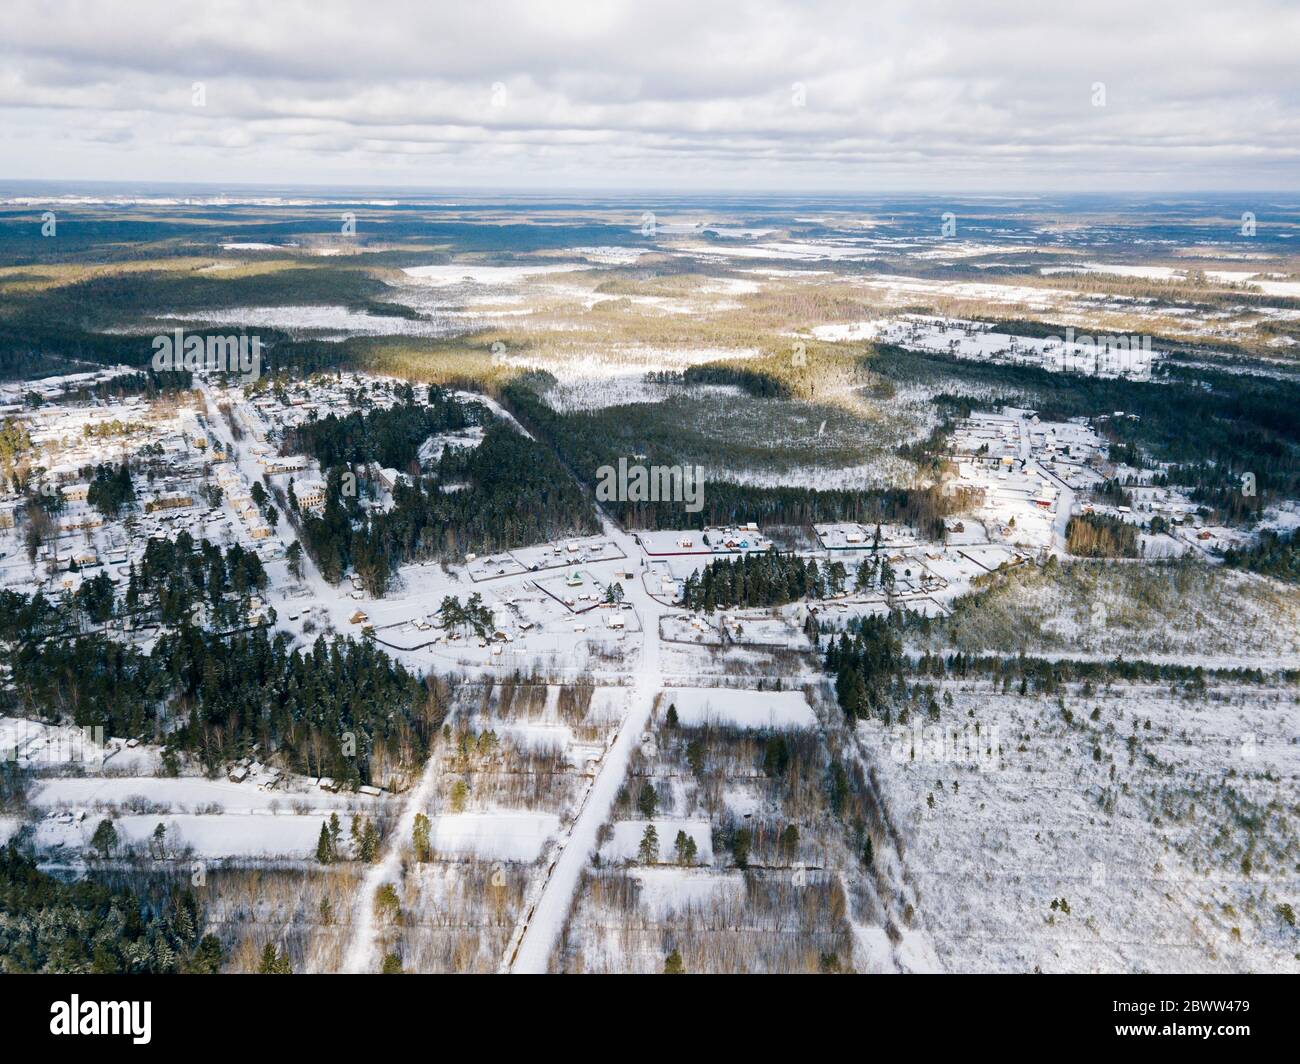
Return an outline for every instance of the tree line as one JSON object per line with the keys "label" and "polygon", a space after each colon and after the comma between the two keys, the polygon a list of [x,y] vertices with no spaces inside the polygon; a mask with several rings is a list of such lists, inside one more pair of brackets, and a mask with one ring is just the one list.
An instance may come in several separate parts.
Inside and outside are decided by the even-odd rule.
{"label": "tree line", "polygon": [[1138,526],[1113,516],[1093,513],[1071,516],[1067,523],[1066,533],[1067,547],[1070,553],[1076,556],[1098,558],[1123,557],[1138,557]]}
{"label": "tree line", "polygon": [[0,591],[0,635],[11,670],[11,683],[0,694],[0,706],[6,714],[88,727],[103,726],[106,735],[140,737],[164,743],[174,759],[179,752],[191,754],[210,772],[255,751],[263,761],[279,755],[290,769],[312,776],[329,776],[349,784],[372,783],[376,767],[412,764],[421,759],[445,711],[445,695],[434,681],[422,681],[369,642],[319,636],[311,647],[296,650],[287,632],[269,633],[265,625],[227,637],[186,622],[157,639],[148,651],[97,634],[73,634],[65,609],[37,594],[33,598]]}
{"label": "tree line", "polygon": [[[795,526],[844,521],[897,523],[911,525],[930,538],[943,538],[943,519],[961,504],[936,486],[917,488],[836,489],[825,490],[797,487],[760,487],[712,479],[704,486],[702,510],[690,513],[681,501],[640,502],[614,501],[605,504],[612,516],[629,529],[695,529],[754,521],[763,525]],[[628,408],[560,413],[550,408],[525,379],[505,384],[501,398],[518,420],[537,436],[547,441],[581,483],[595,484],[599,467],[617,464],[619,458],[638,453],[645,464],[675,465],[684,459],[671,448],[671,441],[662,431],[630,421]]]}
{"label": "tree line", "polygon": [[446,449],[431,473],[397,484],[392,493],[393,504],[390,509],[363,508],[359,495],[344,492],[346,470],[337,466],[328,471],[324,512],[302,516],[302,540],[327,580],[336,582],[353,567],[372,596],[382,596],[396,567],[410,561],[462,557],[467,551],[490,552],[599,531],[591,505],[548,449],[501,420],[489,425],[478,447]]}
{"label": "tree line", "polygon": [[421,445],[433,435],[461,430],[479,422],[478,406],[460,402],[438,386],[428,387],[426,404],[416,403],[409,383],[404,393],[406,400],[390,407],[354,412],[341,416],[330,414],[323,418],[305,421],[285,432],[283,450],[287,453],[307,453],[313,455],[324,469],[338,465],[354,466],[374,461],[378,466],[407,471],[417,461]]}
{"label": "tree line", "polygon": [[222,948],[216,936],[202,933],[203,913],[192,892],[173,890],[156,900],[85,878],[67,882],[40,871],[21,835],[0,848],[0,972],[7,974],[34,973],[81,974],[136,974],[217,973],[222,960]]}
{"label": "tree line", "polygon": [[1296,544],[1296,532],[1285,533],[1267,529],[1260,531],[1257,541],[1249,547],[1232,548],[1224,552],[1224,560],[1227,565],[1260,573],[1293,583],[1300,583],[1300,545]]}
{"label": "tree line", "polygon": [[771,549],[764,552],[751,552],[740,557],[716,559],[689,576],[684,583],[683,603],[687,608],[712,613],[715,609],[737,607],[770,607],[804,599],[821,599],[844,591],[848,572],[841,562],[835,561],[822,568],[815,559],[780,553]]}

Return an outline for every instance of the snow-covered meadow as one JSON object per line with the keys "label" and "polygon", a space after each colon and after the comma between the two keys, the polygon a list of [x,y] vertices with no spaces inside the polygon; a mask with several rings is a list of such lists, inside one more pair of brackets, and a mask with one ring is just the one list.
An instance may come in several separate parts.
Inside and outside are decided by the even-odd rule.
{"label": "snow-covered meadow", "polygon": [[1073,688],[1057,698],[999,693],[985,682],[940,684],[953,701],[936,723],[885,726],[877,720],[859,725],[862,744],[879,772],[906,843],[906,869],[917,885],[916,923],[932,941],[945,969],[960,971],[1296,971],[1294,933],[1277,907],[1291,902],[1298,884],[1294,865],[1295,829],[1279,811],[1300,778],[1300,749],[1293,741],[1300,718],[1294,694],[1255,687],[1213,687],[1201,693],[1122,683],[1090,693]]}

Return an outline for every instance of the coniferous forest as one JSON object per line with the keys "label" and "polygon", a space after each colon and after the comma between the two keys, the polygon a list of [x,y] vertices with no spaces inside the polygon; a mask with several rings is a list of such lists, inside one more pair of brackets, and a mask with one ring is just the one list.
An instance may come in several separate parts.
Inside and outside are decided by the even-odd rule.
{"label": "coniferous forest", "polygon": [[1068,549],[1071,554],[1081,557],[1138,557],[1138,527],[1114,517],[1098,514],[1086,513],[1070,517],[1067,525],[1066,536]]}
{"label": "coniferous forest", "polygon": [[848,575],[843,563],[833,561],[823,569],[816,560],[773,551],[752,553],[734,559],[724,558],[715,560],[687,578],[684,585],[684,605],[690,609],[701,609],[710,613],[719,608],[775,606],[803,599],[819,599],[844,591]]}
{"label": "coniferous forest", "polygon": [[142,737],[165,744],[171,754],[190,753],[210,772],[255,751],[265,759],[279,753],[298,772],[353,783],[372,783],[379,763],[392,767],[420,759],[445,710],[437,687],[422,682],[368,641],[319,637],[309,649],[294,649],[287,633],[271,633],[264,624],[227,636],[191,623],[192,611],[177,600],[177,626],[165,628],[149,652],[118,641],[101,632],[78,633],[78,618],[39,594],[31,598],[0,590],[0,639],[11,667],[12,685],[0,694],[0,713],[102,728],[106,736]]}
{"label": "coniferous forest", "polygon": [[90,974],[137,973],[157,974],[217,972],[222,959],[222,948],[214,934],[201,935],[204,917],[192,892],[171,891],[155,899],[89,879],[69,883],[38,870],[34,858],[17,839],[0,848],[0,972],[5,974],[36,973]]}
{"label": "coniferous forest", "polygon": [[352,412],[342,417],[332,414],[320,419],[306,421],[286,432],[283,450],[287,453],[307,453],[313,455],[324,470],[337,465],[358,465],[372,462],[381,466],[405,471],[417,460],[420,447],[431,435],[454,432],[482,422],[487,412],[477,405],[459,402],[443,389],[430,386],[425,404],[416,403],[409,383],[404,390],[406,401],[391,407]]}
{"label": "coniferous forest", "polygon": [[[958,509],[958,501],[935,486],[856,490],[795,487],[761,487],[724,480],[711,480],[704,486],[702,510],[691,512],[679,501],[615,501],[604,504],[612,516],[627,528],[650,529],[702,528],[754,521],[763,526],[800,526],[833,521],[887,522],[908,524],[937,539],[943,536],[943,518]],[[646,464],[672,465],[682,460],[656,441],[636,435],[635,406],[564,414],[553,410],[526,381],[516,381],[503,388],[502,398],[523,425],[554,448],[571,472],[583,483],[595,485],[598,469],[632,453],[643,454]]]}
{"label": "coniferous forest", "polygon": [[396,485],[391,509],[362,508],[360,494],[343,491],[345,471],[341,465],[328,470],[325,508],[321,514],[302,516],[303,541],[328,581],[337,582],[349,568],[355,568],[371,595],[382,596],[396,567],[408,561],[461,557],[467,551],[490,552],[599,530],[590,506],[578,486],[548,450],[501,420],[489,425],[478,447],[446,449],[433,471]]}

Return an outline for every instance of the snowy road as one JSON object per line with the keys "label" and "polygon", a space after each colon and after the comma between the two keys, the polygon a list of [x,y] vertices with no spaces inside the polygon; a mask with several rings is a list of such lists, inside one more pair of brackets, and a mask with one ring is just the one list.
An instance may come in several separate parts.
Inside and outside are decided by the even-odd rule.
{"label": "snowy road", "polygon": [[[606,820],[625,775],[631,752],[643,733],[662,682],[659,664],[659,619],[668,608],[648,594],[639,578],[625,582],[626,599],[635,606],[642,622],[642,646],[623,719],[572,825],[559,839],[559,849],[502,963],[507,971],[544,972],[561,933],[584,867],[595,848],[598,828]],[[429,809],[438,778],[436,760],[431,757],[409,797],[377,863],[368,868],[354,903],[352,932],[341,969],[350,974],[377,971],[379,935],[372,902],[383,883],[400,881],[402,846],[411,837],[415,814]],[[326,606],[336,628],[346,628],[346,613],[356,605],[327,584],[308,555],[303,553],[303,583],[310,587],[312,601]],[[257,461],[237,447],[206,385],[200,385],[211,429],[235,456],[234,463],[250,484],[262,478]],[[625,566],[643,554],[634,539],[602,516],[605,535],[619,545],[625,558],[587,564],[591,571]],[[284,545],[288,525],[284,521],[272,534]]]}
{"label": "snowy road", "polygon": [[1026,463],[1027,468],[1035,469],[1042,478],[1054,482],[1059,492],[1053,530],[1052,551],[1061,557],[1068,557],[1067,540],[1067,530],[1069,521],[1074,509],[1075,501],[1075,493],[1068,484],[1045,466],[1035,460]]}
{"label": "snowy road", "polygon": [[[561,840],[561,850],[549,868],[539,896],[523,922],[522,930],[505,961],[506,970],[515,973],[543,974],[548,970],[548,963],[561,934],[584,868],[596,849],[598,828],[607,820],[618,790],[622,786],[632,751],[645,730],[663,680],[659,660],[659,618],[667,609],[645,591],[641,579],[628,581],[627,596],[643,618],[642,650],[626,713],[614,741],[601,761],[600,769],[587,794],[575,820]],[[630,558],[639,553],[631,537],[606,520],[605,533],[616,541]]]}
{"label": "snowy road", "polygon": [[354,974],[372,973],[379,970],[377,927],[374,904],[375,894],[384,883],[391,883],[401,890],[401,857],[404,843],[412,838],[416,814],[430,809],[438,778],[438,759],[436,751],[430,753],[419,782],[406,801],[396,825],[389,834],[380,860],[367,870],[354,903],[352,933],[342,967],[343,973]]}

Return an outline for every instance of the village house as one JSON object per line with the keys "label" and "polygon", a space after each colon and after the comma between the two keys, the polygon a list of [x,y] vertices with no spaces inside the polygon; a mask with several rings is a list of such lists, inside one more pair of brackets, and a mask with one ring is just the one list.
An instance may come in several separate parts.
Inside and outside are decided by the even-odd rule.
{"label": "village house", "polygon": [[303,471],[308,463],[306,458],[299,456],[268,456],[260,461],[265,475],[272,476]]}
{"label": "village house", "polygon": [[318,480],[307,480],[300,483],[294,483],[295,496],[300,507],[311,508],[311,509],[323,507],[325,503],[326,484]]}
{"label": "village house", "polygon": [[162,510],[185,508],[194,506],[194,499],[189,495],[182,492],[164,492],[153,498],[145,501],[144,509],[147,514]]}

